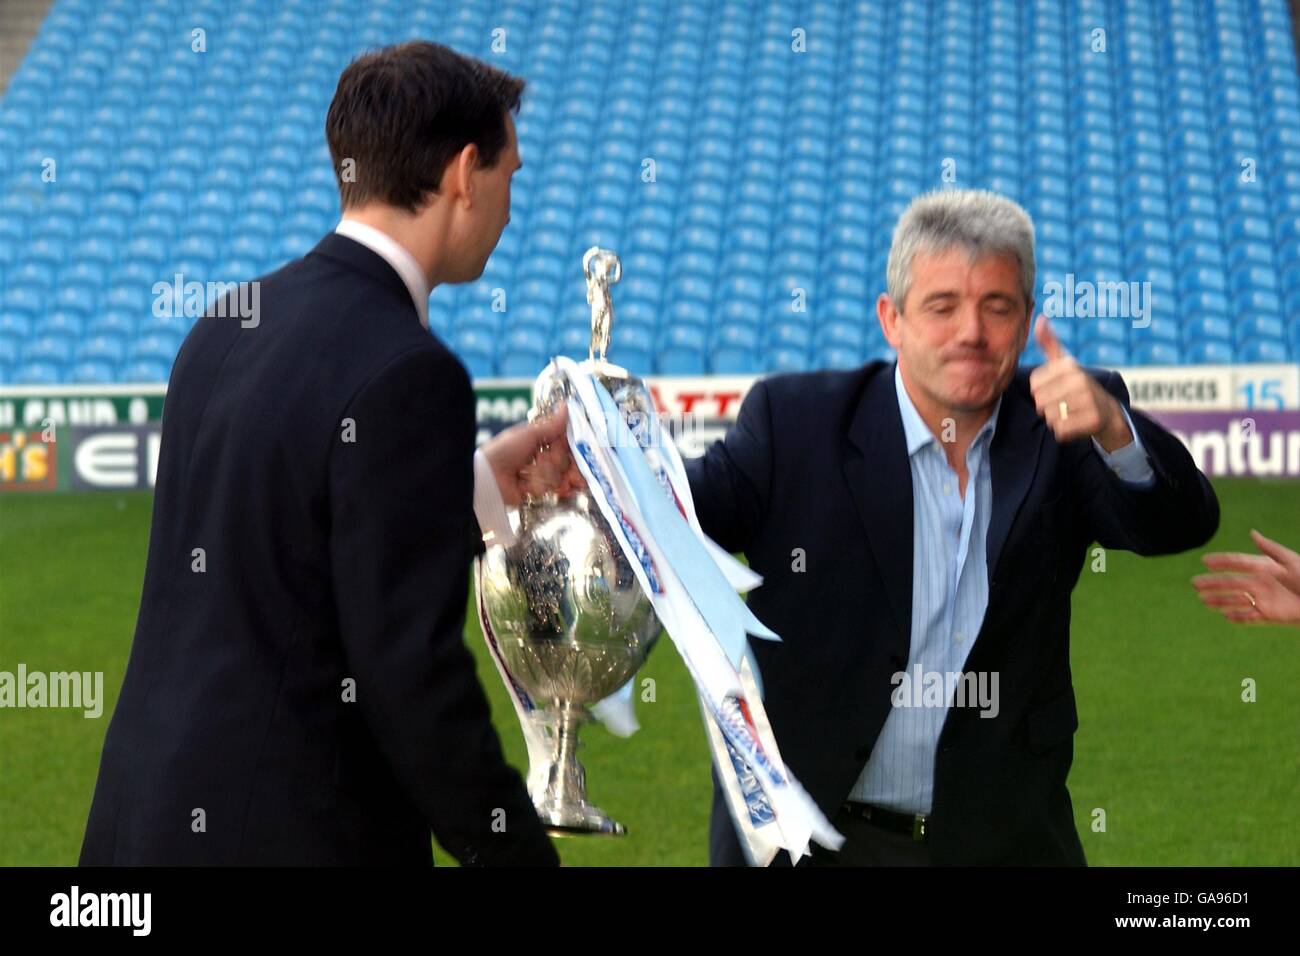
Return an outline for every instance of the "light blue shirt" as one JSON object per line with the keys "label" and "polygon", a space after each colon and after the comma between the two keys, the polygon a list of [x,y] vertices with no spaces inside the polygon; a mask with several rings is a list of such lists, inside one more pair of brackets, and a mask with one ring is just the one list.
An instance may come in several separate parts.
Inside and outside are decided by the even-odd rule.
{"label": "light blue shirt", "polygon": [[[912,607],[909,657],[906,671],[912,692],[907,706],[892,706],[869,760],[848,798],[904,812],[928,814],[931,809],[936,746],[953,697],[949,693],[940,706],[927,706],[914,679],[919,668],[921,675],[960,673],[980,630],[988,601],[988,574],[986,544],[993,496],[989,451],[994,436],[1001,399],[966,451],[967,485],[965,496],[960,493],[957,473],[948,463],[941,443],[926,426],[907,393],[896,364],[895,383],[911,472],[913,496],[913,532]],[[1155,480],[1149,461],[1125,410],[1134,442],[1109,455],[1093,441],[1104,462],[1124,481],[1147,486]],[[977,706],[969,696],[965,706]]]}

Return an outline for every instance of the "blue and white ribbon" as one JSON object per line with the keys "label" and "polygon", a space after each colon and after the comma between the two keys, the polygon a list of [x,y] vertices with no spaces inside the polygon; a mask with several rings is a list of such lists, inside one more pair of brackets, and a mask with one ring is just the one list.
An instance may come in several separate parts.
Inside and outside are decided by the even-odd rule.
{"label": "blue and white ribbon", "polygon": [[700,528],[679,454],[663,428],[631,429],[594,372],[594,363],[557,358],[554,365],[570,382],[568,439],[576,462],[594,499],[696,684],[715,765],[743,847],[751,863],[765,866],[784,848],[795,862],[808,852],[810,840],[837,850],[843,840],[784,764],[761,702],[760,676],[749,652],[747,636],[779,641],[779,637],[758,621],[737,593],[762,580],[709,540]]}

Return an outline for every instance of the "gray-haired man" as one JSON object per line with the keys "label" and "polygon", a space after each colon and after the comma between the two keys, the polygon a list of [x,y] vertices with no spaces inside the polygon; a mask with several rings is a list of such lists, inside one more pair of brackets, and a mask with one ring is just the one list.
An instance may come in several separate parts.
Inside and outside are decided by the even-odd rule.
{"label": "gray-haired man", "polygon": [[[1018,205],[992,193],[952,190],[921,196],[904,212],[895,232],[877,317],[899,361],[873,362],[855,370],[776,376],[753,387],[731,432],[687,468],[704,531],[729,550],[743,551],[766,583],[751,595],[751,607],[784,641],[753,643],[765,686],[765,706],[788,765],[848,840],[838,854],[817,850],[812,862],[836,864],[1083,864],[1066,784],[1077,718],[1069,666],[1070,594],[1092,541],[1146,555],[1177,552],[1202,545],[1218,527],[1218,504],[1209,484],[1179,442],[1148,418],[1127,408],[1127,391],[1116,373],[1084,371],[1067,355],[1043,319],[1035,330],[1048,362],[1029,374],[1016,369],[1030,330],[1035,272],[1032,222]],[[709,853],[715,865],[744,863],[716,778]]]}

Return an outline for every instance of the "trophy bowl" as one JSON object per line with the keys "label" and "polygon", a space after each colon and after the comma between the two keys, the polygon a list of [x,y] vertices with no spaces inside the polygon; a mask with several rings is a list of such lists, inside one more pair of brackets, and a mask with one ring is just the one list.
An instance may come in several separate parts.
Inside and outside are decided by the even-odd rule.
{"label": "trophy bowl", "polygon": [[532,794],[540,819],[554,833],[600,833],[618,835],[626,830],[586,800],[584,770],[576,758],[579,727],[592,718],[587,707],[613,694],[634,677],[659,633],[660,623],[601,514],[586,494],[562,501],[550,496],[520,506],[517,540],[510,547],[492,547],[484,554],[481,581],[483,603],[506,668],[537,704],[552,750],[544,776],[545,790]]}

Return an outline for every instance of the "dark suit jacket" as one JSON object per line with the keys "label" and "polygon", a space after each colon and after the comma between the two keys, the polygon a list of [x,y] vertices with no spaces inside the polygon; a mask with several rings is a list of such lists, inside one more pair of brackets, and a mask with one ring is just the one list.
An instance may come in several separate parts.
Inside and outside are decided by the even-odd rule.
{"label": "dark suit jacket", "polygon": [[109,728],[81,857],[82,864],[431,864],[430,830],[461,863],[557,863],[518,773],[505,762],[462,630],[477,529],[473,513],[474,398],[464,366],[423,328],[402,280],[382,258],[349,238],[330,233],[311,253],[260,280],[260,323],[254,328],[211,313],[197,322],[178,353],[169,384],[143,594],[124,684]]}
{"label": "dark suit jacket", "polygon": [[[726,438],[686,466],[703,529],[728,551],[742,551],[766,581],[750,595],[750,606],[784,642],[750,641],[765,685],[765,706],[785,761],[829,818],[846,799],[872,751],[891,705],[891,675],[905,669],[909,653],[913,557],[913,487],[891,364],[876,362],[855,370],[777,376],[755,384]],[[1070,595],[1092,542],[1149,555],[1177,552],[1204,544],[1218,527],[1218,504],[1211,487],[1178,440],[1138,411],[1130,414],[1157,474],[1154,487],[1142,491],[1115,478],[1087,440],[1059,445],[1036,413],[1024,370],[1005,392],[990,453],[993,501],[987,541],[989,605],[965,670],[999,672],[1000,715],[982,719],[977,708],[950,708],[938,744],[931,823],[932,859],[940,864],[1084,864],[1066,785],[1077,718],[1069,664]],[[714,866],[745,863],[715,775],[709,855]],[[1127,407],[1127,393],[1118,375],[1101,371],[1099,379]],[[794,549],[804,549],[807,570],[792,571]]]}

